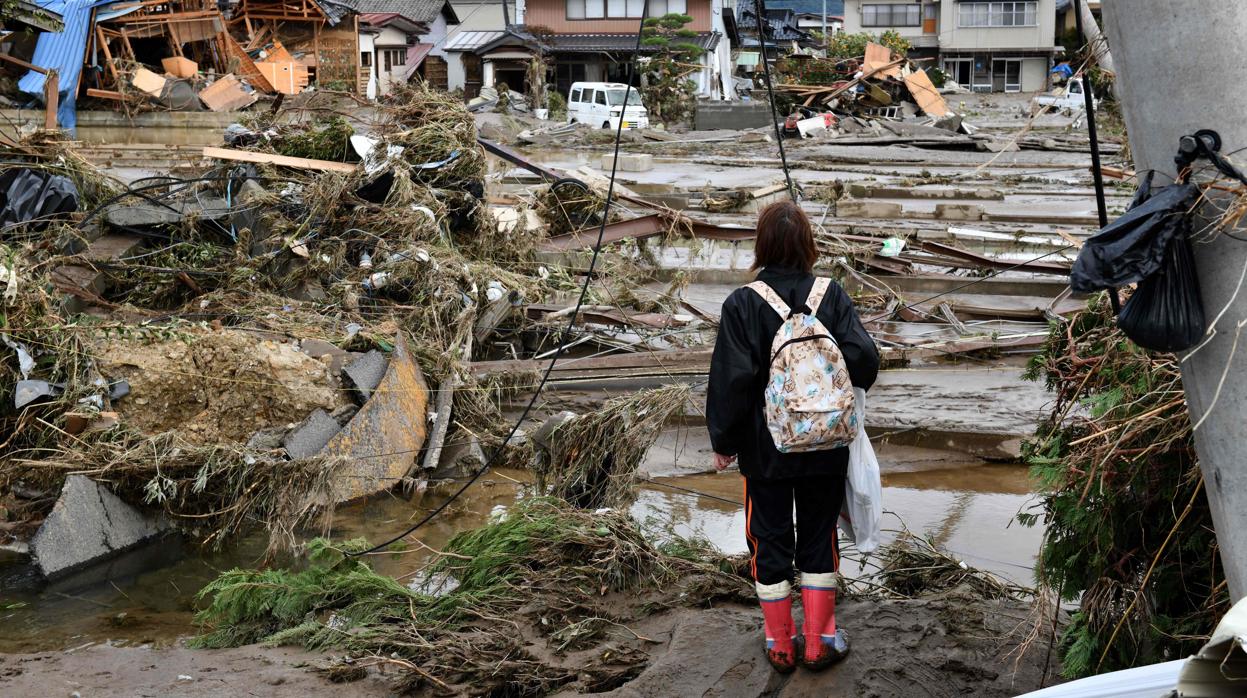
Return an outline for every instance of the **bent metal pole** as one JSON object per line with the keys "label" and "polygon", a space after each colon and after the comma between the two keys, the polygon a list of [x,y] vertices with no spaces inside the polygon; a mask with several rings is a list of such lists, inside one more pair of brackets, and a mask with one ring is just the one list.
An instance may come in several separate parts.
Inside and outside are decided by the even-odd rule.
{"label": "bent metal pole", "polygon": [[[1247,26],[1247,2],[1203,2],[1175,3],[1170,0],[1121,0],[1104,4],[1104,21],[1117,72],[1118,90],[1137,172],[1156,170],[1165,180],[1176,175],[1173,159],[1181,137],[1202,129],[1218,130],[1223,140],[1222,152],[1228,154],[1247,147],[1247,121],[1241,114],[1247,103],[1233,78],[1247,72],[1247,43],[1242,42],[1241,29]],[[1193,247],[1205,312],[1210,321],[1225,308],[1214,339],[1181,362],[1183,384],[1193,423],[1200,424],[1195,433],[1195,445],[1204,477],[1220,553],[1233,601],[1247,596],[1247,442],[1243,420],[1247,412],[1247,340],[1236,341],[1236,324],[1247,318],[1247,287],[1236,294],[1247,262],[1247,243],[1222,236]],[[1206,204],[1195,224],[1197,230],[1217,215],[1211,204]]]}

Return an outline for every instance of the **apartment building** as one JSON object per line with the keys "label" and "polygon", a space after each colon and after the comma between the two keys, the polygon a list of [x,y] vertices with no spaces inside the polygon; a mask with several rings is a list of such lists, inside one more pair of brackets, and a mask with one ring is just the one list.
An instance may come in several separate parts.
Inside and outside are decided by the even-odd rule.
{"label": "apartment building", "polygon": [[1019,0],[997,1],[973,0],[845,0],[845,31],[879,33],[892,29],[908,39],[915,48],[911,57],[936,61],[955,82],[971,90],[983,92],[1032,92],[1046,89],[1053,57],[1060,50],[1055,44],[1056,0]]}

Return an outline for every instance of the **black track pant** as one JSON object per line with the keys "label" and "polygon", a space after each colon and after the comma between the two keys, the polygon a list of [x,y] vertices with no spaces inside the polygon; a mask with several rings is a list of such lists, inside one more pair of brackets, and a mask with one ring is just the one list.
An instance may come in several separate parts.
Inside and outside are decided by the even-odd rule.
{"label": "black track pant", "polygon": [[[751,557],[750,564],[754,580],[762,584],[773,584],[792,579],[794,560],[799,571],[810,573],[838,572],[839,558],[837,535],[837,519],[844,499],[846,467],[842,466],[830,475],[809,476],[778,480],[763,480],[745,477],[745,492],[746,537]],[[794,503],[796,512],[796,527],[794,532]]]}

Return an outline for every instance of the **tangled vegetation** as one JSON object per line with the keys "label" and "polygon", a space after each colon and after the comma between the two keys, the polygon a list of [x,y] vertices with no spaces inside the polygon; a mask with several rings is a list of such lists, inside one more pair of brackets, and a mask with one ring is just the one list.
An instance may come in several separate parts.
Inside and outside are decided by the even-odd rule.
{"label": "tangled vegetation", "polygon": [[685,407],[691,395],[687,385],[675,385],[638,392],[610,400],[592,413],[574,418],[557,428],[551,435],[551,447],[548,459],[542,461],[536,469],[537,489],[580,507],[590,509],[625,506],[635,498],[636,472],[644,456],[657,439],[661,430]]}
{"label": "tangled vegetation", "polygon": [[1117,329],[1106,299],[1100,297],[1066,323],[1055,324],[1042,353],[1032,360],[1027,377],[1045,382],[1055,395],[1052,412],[1024,449],[1042,499],[1038,511],[1023,512],[1018,518],[1027,525],[1046,525],[1037,571],[1038,581],[1067,601],[1078,601],[1078,609],[1062,637],[1064,672],[1073,677],[1181,658],[1197,650],[1228,606],[1228,597],[1175,356],[1151,353],[1134,345]]}
{"label": "tangled vegetation", "polygon": [[[420,582],[407,585],[373,571],[363,558],[347,554],[367,547],[361,540],[335,546],[324,540],[313,541],[306,569],[229,570],[200,592],[207,605],[197,616],[204,632],[194,643],[202,647],[235,646],[259,641],[345,651],[352,656],[336,667],[342,673],[365,662],[388,664],[398,669],[400,690],[430,689],[444,694],[495,695],[542,695],[556,689],[607,690],[632,677],[647,658],[627,624],[665,606],[697,606],[719,599],[746,597],[750,587],[744,579],[721,569],[720,559],[704,545],[686,539],[655,547],[626,513],[578,511],[555,499],[537,498],[521,502],[497,522],[456,535],[428,567]],[[592,666],[581,660],[593,656]]]}
{"label": "tangled vegetation", "polygon": [[827,47],[827,57],[844,59],[864,57],[867,43],[878,43],[890,49],[894,53],[903,56],[907,55],[912,48],[911,43],[896,31],[891,29],[877,35],[867,32],[851,33],[841,32],[834,34]]}
{"label": "tangled vegetation", "polygon": [[654,52],[649,54],[642,70],[640,91],[651,121],[670,126],[691,121],[696,102],[696,85],[688,77],[702,68],[696,61],[702,50],[689,40],[696,37],[697,33],[686,26],[693,21],[689,15],[670,13],[661,17],[645,19],[641,44]]}

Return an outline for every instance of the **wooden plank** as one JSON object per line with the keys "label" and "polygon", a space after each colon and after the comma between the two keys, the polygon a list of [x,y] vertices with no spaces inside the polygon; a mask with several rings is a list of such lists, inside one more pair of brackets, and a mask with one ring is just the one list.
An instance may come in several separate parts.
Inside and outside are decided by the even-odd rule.
{"label": "wooden plank", "polygon": [[238,61],[238,73],[256,89],[270,94],[276,91],[273,86],[259,70],[251,58],[228,32],[223,32],[219,35],[228,56]]}
{"label": "wooden plank", "polygon": [[881,77],[900,77],[900,65],[893,62],[892,51],[888,48],[872,41],[866,44],[865,57],[862,67],[863,72],[870,73],[878,70],[877,75]]}
{"label": "wooden plank", "polygon": [[946,101],[939,93],[924,71],[914,71],[904,77],[904,81],[912,96],[925,114],[932,116],[939,117],[947,115],[949,111]]}
{"label": "wooden plank", "polygon": [[304,158],[293,157],[267,153],[237,150],[207,146],[202,149],[204,157],[261,164],[270,164],[295,168],[344,173],[352,173],[358,168],[353,164]]}
{"label": "wooden plank", "polygon": [[85,93],[91,97],[121,101],[125,101],[125,97],[122,93],[115,91],[92,88],[88,88]]}
{"label": "wooden plank", "polygon": [[114,86],[120,86],[120,79],[109,47],[109,43],[102,28],[96,24],[97,41],[103,52],[106,60],[108,70],[112,78]]}
{"label": "wooden plank", "polygon": [[42,74],[48,74],[48,70],[34,65],[28,62],[4,53],[0,53],[0,59],[17,65],[26,69]]}
{"label": "wooden plank", "polygon": [[44,128],[48,130],[54,130],[57,126],[57,114],[59,99],[59,77],[57,71],[51,70],[47,72],[45,80],[45,123]]}

